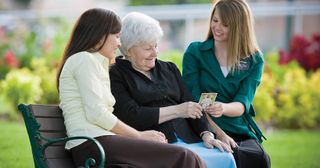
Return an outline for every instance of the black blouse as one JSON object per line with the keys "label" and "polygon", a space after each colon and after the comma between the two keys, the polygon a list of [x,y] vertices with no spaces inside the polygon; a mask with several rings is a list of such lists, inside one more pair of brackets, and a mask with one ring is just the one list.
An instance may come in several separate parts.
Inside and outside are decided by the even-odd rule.
{"label": "black blouse", "polygon": [[151,80],[147,77],[134,69],[129,61],[120,56],[116,58],[116,63],[110,67],[111,90],[116,100],[114,108],[114,113],[120,120],[140,131],[153,129],[163,132],[170,143],[177,141],[175,133],[186,143],[192,143],[201,141],[200,136],[201,132],[208,130],[208,126],[204,117],[200,119],[190,119],[178,118],[159,124],[159,108],[178,104],[189,101],[194,101],[192,96],[184,84],[179,70],[178,69],[175,64],[168,62],[164,62],[160,60],[156,60],[156,64],[154,68],[150,70],[151,74]]}

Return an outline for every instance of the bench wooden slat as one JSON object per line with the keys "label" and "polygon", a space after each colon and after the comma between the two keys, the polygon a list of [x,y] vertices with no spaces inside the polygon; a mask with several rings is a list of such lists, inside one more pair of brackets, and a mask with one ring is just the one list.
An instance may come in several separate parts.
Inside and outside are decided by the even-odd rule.
{"label": "bench wooden slat", "polygon": [[45,117],[49,118],[50,117],[63,117],[62,111],[61,110],[58,105],[31,105],[30,107],[34,116],[37,117]]}
{"label": "bench wooden slat", "polygon": [[37,122],[41,125],[40,126],[39,131],[42,132],[42,131],[46,132],[50,132],[50,131],[54,132],[58,132],[65,131],[66,129],[64,125],[64,119],[62,118],[44,118],[43,116],[41,117],[36,117]]}
{"label": "bench wooden slat", "polygon": [[42,131],[40,134],[45,137],[48,138],[63,138],[67,136],[65,131],[55,132],[46,132]]}
{"label": "bench wooden slat", "polygon": [[71,155],[71,153],[69,151],[65,150],[64,146],[49,146],[45,151],[45,158],[50,159],[55,158],[53,159],[64,158],[72,158]]}
{"label": "bench wooden slat", "polygon": [[71,167],[69,168],[75,167],[72,159],[70,158],[68,159],[52,159],[46,160],[46,162],[48,166],[48,167],[57,168],[62,168]]}

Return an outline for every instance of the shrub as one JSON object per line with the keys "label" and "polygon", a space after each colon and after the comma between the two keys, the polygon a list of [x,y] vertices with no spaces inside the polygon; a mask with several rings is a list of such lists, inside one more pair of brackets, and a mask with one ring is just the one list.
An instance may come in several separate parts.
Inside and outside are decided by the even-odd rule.
{"label": "shrub", "polygon": [[279,57],[275,52],[271,52],[266,55],[265,60],[266,60],[265,65],[264,73],[262,77],[262,82],[257,91],[254,101],[254,106],[257,111],[257,121],[271,123],[278,127],[287,128],[312,128],[316,126],[319,120],[319,109],[320,91],[318,91],[317,86],[320,81],[320,76],[318,71],[314,73],[311,70],[308,74],[296,61],[292,61],[288,64],[279,65],[278,62]]}
{"label": "shrub", "polygon": [[253,105],[254,107],[257,112],[257,120],[264,123],[269,123],[275,118],[275,114],[277,109],[275,100],[274,99],[275,90],[274,89],[276,85],[275,80],[274,81],[271,75],[272,74],[265,73],[262,77],[262,81],[260,86],[258,88],[257,93],[254,99]]}
{"label": "shrub", "polygon": [[2,90],[1,94],[5,96],[5,98],[10,104],[11,108],[12,108],[10,116],[15,117],[17,112],[16,107],[19,103],[34,103],[40,100],[43,92],[40,86],[41,80],[38,76],[34,75],[29,69],[24,68],[22,69],[14,69],[9,72],[6,76],[4,80],[0,83],[1,90]]}
{"label": "shrub", "polygon": [[305,71],[301,68],[296,68],[296,69],[288,71],[284,77],[283,85],[279,86],[280,90],[276,96],[275,101],[277,102],[278,110],[276,114],[277,120],[277,126],[281,127],[292,128],[309,128],[315,126],[316,122],[316,114],[313,110],[314,105],[312,101],[311,89],[310,89],[307,76],[306,77]]}
{"label": "shrub", "polygon": [[48,65],[52,63],[43,57],[42,57],[38,59],[33,59],[31,63],[31,68],[34,69],[33,72],[33,74],[37,76],[41,79],[40,86],[43,91],[43,93],[40,100],[37,101],[37,103],[46,104],[57,104],[59,101],[59,96],[56,87],[56,69],[52,68]]}
{"label": "shrub", "polygon": [[312,111],[316,113],[317,117],[316,122],[319,123],[320,123],[320,91],[319,87],[320,79],[320,69],[319,69],[311,75],[309,82],[309,86],[308,86],[310,89],[312,99],[311,102],[313,106]]}

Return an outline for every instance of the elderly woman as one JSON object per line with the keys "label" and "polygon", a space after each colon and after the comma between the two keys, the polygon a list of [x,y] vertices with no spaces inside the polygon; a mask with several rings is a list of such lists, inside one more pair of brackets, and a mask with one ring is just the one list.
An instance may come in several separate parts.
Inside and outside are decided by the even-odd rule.
{"label": "elderly woman", "polygon": [[116,100],[114,107],[114,114],[121,120],[140,131],[152,129],[163,132],[170,143],[188,148],[197,153],[201,158],[205,160],[207,167],[235,167],[234,157],[229,153],[225,152],[220,152],[212,147],[218,147],[221,151],[225,150],[229,152],[232,150],[224,143],[215,139],[213,134],[209,130],[204,116],[202,116],[201,107],[198,103],[193,102],[193,98],[190,92],[186,88],[182,81],[182,78],[178,69],[173,63],[157,60],[157,51],[158,43],[163,34],[162,30],[158,22],[154,19],[141,13],[133,12],[123,18],[123,26],[120,34],[120,38],[122,45],[120,49],[123,55],[116,58],[116,63],[110,68],[111,90]]}

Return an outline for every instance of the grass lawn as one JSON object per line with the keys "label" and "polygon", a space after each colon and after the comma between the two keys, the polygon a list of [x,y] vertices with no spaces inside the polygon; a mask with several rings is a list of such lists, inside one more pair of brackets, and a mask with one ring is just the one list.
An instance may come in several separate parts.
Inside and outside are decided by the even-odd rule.
{"label": "grass lawn", "polygon": [[264,147],[269,154],[271,158],[272,168],[320,168],[320,131],[311,131],[291,130],[289,131],[278,131],[271,134],[267,136],[268,140],[263,143]]}
{"label": "grass lawn", "polygon": [[27,132],[23,123],[12,123],[8,122],[0,121],[0,168],[30,168],[34,167],[32,155],[28,137]]}
{"label": "grass lawn", "polygon": [[[277,131],[267,136],[268,140],[263,143],[265,148],[271,156],[272,168],[320,168],[320,146],[320,132],[312,131],[302,131]],[[31,151],[27,135],[26,130],[23,124],[19,123],[9,123],[4,121],[0,121],[0,130],[1,134],[0,139],[0,168],[29,168],[33,167],[33,163]]]}

